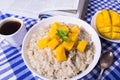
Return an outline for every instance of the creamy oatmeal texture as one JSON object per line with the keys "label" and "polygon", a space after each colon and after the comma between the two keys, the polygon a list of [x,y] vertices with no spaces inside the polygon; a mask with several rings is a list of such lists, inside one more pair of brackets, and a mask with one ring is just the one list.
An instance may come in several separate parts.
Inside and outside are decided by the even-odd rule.
{"label": "creamy oatmeal texture", "polygon": [[[51,80],[68,80],[73,77],[84,71],[89,65],[93,61],[94,53],[95,51],[93,42],[91,40],[91,35],[87,33],[84,29],[85,28],[80,27],[80,31],[79,40],[85,39],[88,43],[86,48],[85,53],[80,53],[77,49],[73,47],[68,53],[67,51],[67,60],[62,62],[58,62],[55,57],[55,50],[51,51],[47,46],[45,49],[41,50],[36,46],[37,42],[44,37],[47,37],[47,35],[50,29],[50,27],[48,27],[41,30],[38,30],[38,32],[34,33],[31,37],[28,47],[27,53],[29,60],[30,63],[32,68],[37,71],[40,75],[45,77]],[[69,28],[73,27],[73,24],[65,24],[70,27]]]}

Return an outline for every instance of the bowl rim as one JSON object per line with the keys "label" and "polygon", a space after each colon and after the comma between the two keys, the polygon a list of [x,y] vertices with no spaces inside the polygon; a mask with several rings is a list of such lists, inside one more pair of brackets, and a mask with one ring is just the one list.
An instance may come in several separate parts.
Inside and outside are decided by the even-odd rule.
{"label": "bowl rim", "polygon": [[[76,76],[73,77],[69,80],[74,80],[79,79],[86,75],[91,71],[92,71],[97,64],[101,55],[101,45],[100,38],[99,38],[97,33],[96,32],[91,26],[92,25],[90,25],[86,22],[80,19],[74,17],[66,16],[54,16],[43,20],[39,22],[34,25],[33,26],[27,33],[24,38],[22,45],[22,57],[25,64],[32,73],[40,78],[47,80],[48,80],[48,79],[40,75],[34,70],[33,70],[26,60],[25,52],[24,52],[26,45],[25,44],[27,39],[30,35],[30,31],[31,33],[33,29],[34,30],[38,25],[53,19],[54,22],[54,19],[58,19],[56,20],[60,19],[64,19],[65,21],[70,20],[74,19],[73,20],[72,22],[75,22],[73,21],[76,20],[76,23],[83,24],[87,25],[86,26],[86,28],[84,29],[90,28],[87,30],[91,29],[89,30],[93,30],[91,31],[88,32],[89,31],[86,31],[90,34],[90,32],[92,33],[91,34],[93,34],[95,38],[95,44],[96,42],[95,47],[98,46],[96,50],[97,50],[95,53],[94,58],[92,62],[87,68],[88,69],[84,69],[86,70]],[[82,27],[84,28],[83,25]],[[71,23],[73,24],[75,23]]]}
{"label": "bowl rim", "polygon": [[107,38],[101,35],[98,31],[96,27],[96,18],[99,12],[100,13],[102,10],[99,11],[98,11],[92,16],[91,23],[92,28],[93,27],[100,37],[108,41],[119,43],[120,43],[120,40],[115,40]]}

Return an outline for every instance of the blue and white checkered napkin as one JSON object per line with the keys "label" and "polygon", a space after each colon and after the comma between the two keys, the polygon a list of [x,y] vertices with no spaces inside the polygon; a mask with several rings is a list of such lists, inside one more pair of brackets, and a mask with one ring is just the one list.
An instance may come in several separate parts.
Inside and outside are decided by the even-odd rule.
{"label": "blue and white checkered napkin", "polygon": [[[2,46],[2,48],[0,48],[0,80],[38,80],[39,78],[33,75],[28,69],[24,63],[22,58],[21,55],[21,47],[18,49],[9,45],[9,46],[4,47],[5,43],[4,40],[1,44],[0,42],[0,46]],[[103,75],[103,80],[120,80],[120,43],[115,43],[107,41],[103,39],[101,39],[102,50],[102,54],[105,51],[109,50],[113,51],[114,55],[115,55],[114,62],[111,67],[106,70]],[[109,9],[117,11],[119,14],[120,12],[120,3],[117,2],[117,0],[89,0],[88,9],[86,14],[85,19],[86,22],[90,23],[92,17],[95,13],[97,11],[104,9]],[[27,30],[29,30],[33,25],[37,23],[38,20],[30,18],[23,17],[11,15],[12,14],[0,14],[0,20],[11,16],[19,18],[23,20],[26,26]],[[95,65],[97,66],[87,75],[80,79],[78,80],[96,80],[100,72],[100,68],[99,65]],[[44,18],[49,17],[48,15],[42,15],[41,18]]]}

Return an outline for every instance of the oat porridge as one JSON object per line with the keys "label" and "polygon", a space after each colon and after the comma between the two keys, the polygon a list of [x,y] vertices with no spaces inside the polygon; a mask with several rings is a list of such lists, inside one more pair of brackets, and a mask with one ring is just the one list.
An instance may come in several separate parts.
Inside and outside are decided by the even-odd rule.
{"label": "oat porridge", "polygon": [[91,35],[81,26],[79,26],[75,24],[67,24],[60,22],[53,22],[47,27],[43,28],[39,30],[31,36],[31,39],[30,39],[27,51],[27,55],[32,68],[35,70],[41,75],[51,80],[68,80],[73,77],[79,74],[85,70],[92,62],[94,57],[95,50],[94,45],[91,39]]}

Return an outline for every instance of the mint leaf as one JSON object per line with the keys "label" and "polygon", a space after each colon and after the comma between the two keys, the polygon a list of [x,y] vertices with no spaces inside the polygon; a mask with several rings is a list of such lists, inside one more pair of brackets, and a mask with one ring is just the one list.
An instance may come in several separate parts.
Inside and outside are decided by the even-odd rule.
{"label": "mint leaf", "polygon": [[57,34],[62,40],[63,41],[68,41],[69,37],[68,39],[67,32],[62,30],[57,30],[56,36]]}
{"label": "mint leaf", "polygon": [[70,39],[66,36],[63,36],[62,39],[64,41],[68,41]]}
{"label": "mint leaf", "polygon": [[62,30],[57,30],[57,33],[56,34],[60,37],[61,37],[63,33]]}
{"label": "mint leaf", "polygon": [[67,36],[67,32],[65,31],[63,31],[62,34]]}

